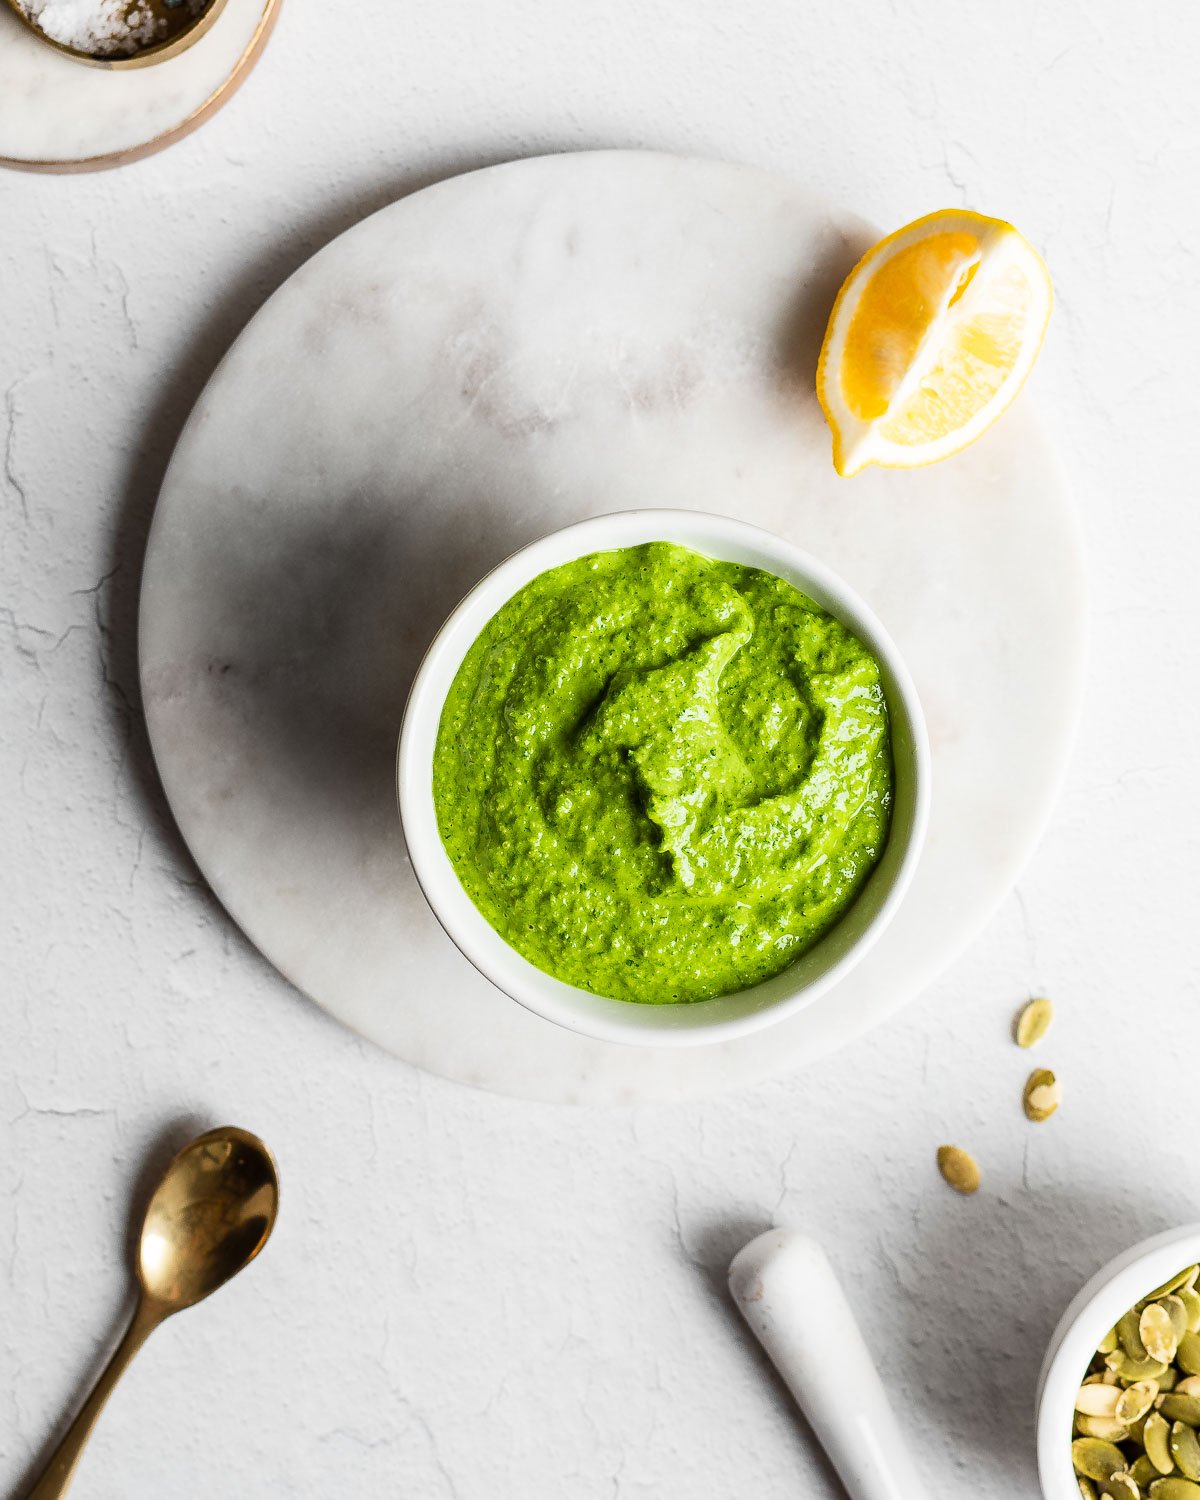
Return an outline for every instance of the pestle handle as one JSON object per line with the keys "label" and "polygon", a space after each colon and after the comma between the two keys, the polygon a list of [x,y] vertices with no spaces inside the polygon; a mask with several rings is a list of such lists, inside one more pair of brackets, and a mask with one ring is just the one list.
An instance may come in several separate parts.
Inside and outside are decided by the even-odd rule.
{"label": "pestle handle", "polygon": [[736,1304],[790,1390],[840,1476],[852,1500],[916,1500],[926,1492],[909,1458],[906,1444],[849,1303],[825,1253],[815,1241],[794,1231],[772,1230],[757,1237],[740,1251],[729,1268],[729,1287]]}

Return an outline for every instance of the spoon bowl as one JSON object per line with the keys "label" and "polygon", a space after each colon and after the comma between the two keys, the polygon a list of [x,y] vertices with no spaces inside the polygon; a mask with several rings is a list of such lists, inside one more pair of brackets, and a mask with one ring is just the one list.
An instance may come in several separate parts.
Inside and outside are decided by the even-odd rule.
{"label": "spoon bowl", "polygon": [[152,1196],[145,1214],[138,1252],[138,1276],[144,1292],[169,1314],[194,1305],[224,1284],[259,1253],[273,1229],[278,1207],[278,1181],[274,1162],[261,1140],[237,1127],[224,1127],[200,1135],[175,1156]]}

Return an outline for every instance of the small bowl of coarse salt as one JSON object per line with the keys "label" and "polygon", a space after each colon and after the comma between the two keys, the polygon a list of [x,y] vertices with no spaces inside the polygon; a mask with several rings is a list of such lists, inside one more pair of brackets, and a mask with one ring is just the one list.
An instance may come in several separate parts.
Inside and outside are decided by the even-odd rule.
{"label": "small bowl of coarse salt", "polygon": [[38,38],[61,53],[89,65],[111,69],[139,67],[169,59],[193,45],[216,20],[227,0],[7,0],[10,9]]}

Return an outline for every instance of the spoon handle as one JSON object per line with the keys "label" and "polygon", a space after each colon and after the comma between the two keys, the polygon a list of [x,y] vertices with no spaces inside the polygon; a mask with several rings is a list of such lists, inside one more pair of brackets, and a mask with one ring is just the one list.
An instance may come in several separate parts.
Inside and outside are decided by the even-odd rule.
{"label": "spoon handle", "polygon": [[66,1493],[86,1443],[104,1406],[121,1376],[148,1336],[162,1319],[162,1312],[146,1299],[141,1298],[126,1332],[81,1409],[62,1439],[37,1483],[27,1496],[27,1500],[60,1500]]}
{"label": "spoon handle", "polygon": [[730,1289],[736,1304],[796,1399],[853,1500],[914,1500],[927,1492],[914,1470],[900,1429],[848,1301],[825,1254],[816,1242],[798,1233],[773,1229],[750,1242],[733,1260],[729,1274]]}

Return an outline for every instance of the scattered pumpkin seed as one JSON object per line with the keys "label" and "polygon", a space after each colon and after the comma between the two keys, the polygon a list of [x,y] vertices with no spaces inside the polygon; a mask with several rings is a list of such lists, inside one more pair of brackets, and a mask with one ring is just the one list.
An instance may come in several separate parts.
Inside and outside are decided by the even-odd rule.
{"label": "scattered pumpkin seed", "polygon": [[1019,1047],[1026,1049],[1031,1048],[1044,1038],[1054,1018],[1054,1007],[1049,999],[1042,997],[1030,1000],[1019,1013],[1015,1026],[1015,1039]]}
{"label": "scattered pumpkin seed", "polygon": [[980,1170],[974,1158],[967,1152],[957,1147],[945,1145],[939,1148],[937,1155],[938,1169],[946,1183],[957,1192],[964,1195],[971,1195],[978,1190],[981,1180]]}
{"label": "scattered pumpkin seed", "polygon": [[1081,1498],[1081,1500],[1097,1500],[1097,1493],[1095,1488],[1091,1481],[1084,1477],[1076,1475],[1077,1482]]}
{"label": "scattered pumpkin seed", "polygon": [[1193,1428],[1179,1421],[1175,1421],[1171,1429],[1170,1448],[1177,1469],[1187,1478],[1194,1481],[1200,1480],[1200,1439]]}
{"label": "scattered pumpkin seed", "polygon": [[1160,1394],[1166,1394],[1176,1389],[1179,1378],[1177,1369],[1172,1364],[1158,1381]]}
{"label": "scattered pumpkin seed", "polygon": [[1118,1333],[1115,1324],[1099,1343],[1098,1350],[1099,1354],[1107,1354],[1113,1352],[1117,1346],[1118,1338]]}
{"label": "scattered pumpkin seed", "polygon": [[1173,1472],[1175,1465],[1170,1449],[1170,1426],[1163,1416],[1156,1412],[1146,1419],[1143,1436],[1146,1453],[1161,1475],[1169,1475]]}
{"label": "scattered pumpkin seed", "polygon": [[1188,1376],[1180,1380],[1174,1388],[1176,1394],[1183,1395],[1200,1396],[1200,1376]]}
{"label": "scattered pumpkin seed", "polygon": [[1050,1118],[1060,1105],[1062,1097],[1062,1088],[1053,1072],[1047,1069],[1038,1069],[1031,1074],[1025,1086],[1024,1095],[1024,1111],[1029,1120],[1040,1123]]}
{"label": "scattered pumpkin seed", "polygon": [[1119,1393],[1117,1403],[1113,1412],[1114,1417],[1126,1425],[1138,1421],[1149,1413],[1158,1394],[1158,1383],[1151,1380],[1136,1383]]}
{"label": "scattered pumpkin seed", "polygon": [[1192,1287],[1181,1287],[1175,1294],[1183,1304],[1187,1318],[1187,1332],[1200,1332],[1200,1294]]}
{"label": "scattered pumpkin seed", "polygon": [[1139,1323],[1139,1335],[1149,1357],[1160,1360],[1164,1365],[1169,1365],[1174,1359],[1180,1338],[1174,1329],[1172,1317],[1160,1301],[1147,1306],[1141,1313]]}
{"label": "scattered pumpkin seed", "polygon": [[1108,1480],[1100,1482],[1099,1487],[1100,1493],[1115,1500],[1141,1500],[1140,1489],[1128,1471],[1122,1471],[1111,1476]]}
{"label": "scattered pumpkin seed", "polygon": [[1148,1457],[1143,1453],[1130,1467],[1129,1473],[1142,1490],[1146,1490],[1159,1477],[1158,1472]]}
{"label": "scattered pumpkin seed", "polygon": [[1200,1500],[1200,1484],[1178,1477],[1160,1479],[1151,1484],[1149,1493],[1152,1500]]}
{"label": "scattered pumpkin seed", "polygon": [[1077,1474],[1097,1482],[1108,1479],[1115,1473],[1125,1470],[1125,1458],[1120,1449],[1113,1444],[1099,1439],[1081,1438],[1072,1443],[1072,1461]]}

